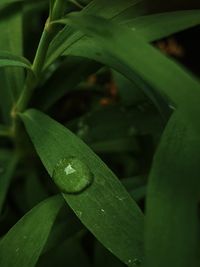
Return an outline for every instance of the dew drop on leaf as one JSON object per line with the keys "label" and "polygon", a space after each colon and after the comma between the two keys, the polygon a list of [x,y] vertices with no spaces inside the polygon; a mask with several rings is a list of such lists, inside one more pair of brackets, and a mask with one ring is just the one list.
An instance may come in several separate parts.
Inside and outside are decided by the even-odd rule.
{"label": "dew drop on leaf", "polygon": [[81,192],[83,191],[91,185],[93,181],[93,175],[89,168],[84,162],[77,158],[73,157],[68,157],[70,158],[65,158],[59,161],[54,169],[52,178],[60,190],[64,193],[72,194],[76,194]]}

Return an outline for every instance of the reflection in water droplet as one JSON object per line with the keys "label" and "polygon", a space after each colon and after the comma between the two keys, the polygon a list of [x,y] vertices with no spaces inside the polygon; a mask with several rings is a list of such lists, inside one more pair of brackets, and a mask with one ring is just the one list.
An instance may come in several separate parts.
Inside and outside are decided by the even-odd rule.
{"label": "reflection in water droplet", "polygon": [[93,179],[93,175],[87,165],[80,160],[74,157],[68,157],[70,158],[65,158],[59,161],[54,170],[52,179],[53,179],[55,183],[63,193],[75,194],[81,192],[88,187],[92,183]]}

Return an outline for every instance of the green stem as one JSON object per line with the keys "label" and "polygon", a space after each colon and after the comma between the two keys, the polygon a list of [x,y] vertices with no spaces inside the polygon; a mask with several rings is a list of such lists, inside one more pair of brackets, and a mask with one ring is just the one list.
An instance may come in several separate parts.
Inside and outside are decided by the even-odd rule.
{"label": "green stem", "polygon": [[28,75],[25,85],[24,89],[20,97],[16,106],[17,112],[21,112],[25,110],[32,96],[34,90],[36,86],[41,75],[45,60],[48,48],[50,43],[52,39],[52,34],[51,27],[49,27],[48,21],[48,19],[41,37],[37,51],[33,62],[32,69],[36,77],[34,77],[30,72]]}
{"label": "green stem", "polygon": [[52,11],[51,18],[48,18],[43,31],[37,50],[35,56],[32,66],[32,68],[34,75],[30,72],[27,77],[26,81],[24,85],[24,88],[16,104],[13,108],[11,112],[11,117],[12,115],[13,122],[11,130],[11,134],[14,138],[16,147],[16,149],[20,151],[22,149],[24,141],[21,136],[22,130],[22,125],[20,120],[17,114],[24,111],[27,107],[31,99],[39,80],[42,73],[46,57],[49,45],[59,29],[57,25],[51,24],[51,21],[58,19],[63,15],[64,10],[64,6],[65,0],[56,0]]}
{"label": "green stem", "polygon": [[26,109],[29,102],[42,72],[46,57],[49,45],[56,33],[57,26],[52,24],[51,23],[52,20],[55,20],[60,18],[63,14],[65,1],[61,0],[56,0],[54,4],[52,15],[50,19],[48,18],[44,28],[36,53],[35,57],[33,62],[32,69],[37,78],[35,79],[31,73],[29,73],[25,84],[24,89],[16,105],[14,113],[18,112],[22,112]]}

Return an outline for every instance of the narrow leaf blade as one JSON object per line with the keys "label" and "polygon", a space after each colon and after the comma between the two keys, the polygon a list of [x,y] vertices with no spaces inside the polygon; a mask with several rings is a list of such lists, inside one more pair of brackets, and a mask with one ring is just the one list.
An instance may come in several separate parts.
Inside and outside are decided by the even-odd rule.
{"label": "narrow leaf blade", "polygon": [[58,196],[55,196],[44,201],[39,204],[35,207],[29,212],[15,225],[11,229],[0,242],[0,265],[5,267],[9,267],[13,266],[18,267],[28,267],[26,266],[34,267],[42,251],[57,215],[63,203],[62,199]]}
{"label": "narrow leaf blade", "polygon": [[62,159],[71,156],[77,157],[88,165],[94,176],[94,180],[91,186],[79,194],[63,194],[64,198],[71,207],[82,222],[103,244],[103,245],[124,262],[130,266],[134,266],[134,258],[142,260],[143,256],[143,214],[116,177],[106,165],[79,139],[71,132],[61,125],[40,112],[35,110],[30,110],[21,115],[22,119],[40,157],[51,177],[56,164]]}

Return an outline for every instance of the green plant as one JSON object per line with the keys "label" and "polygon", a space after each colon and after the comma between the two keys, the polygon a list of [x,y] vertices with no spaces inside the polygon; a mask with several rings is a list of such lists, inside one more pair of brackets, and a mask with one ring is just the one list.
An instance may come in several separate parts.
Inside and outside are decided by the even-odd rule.
{"label": "green plant", "polygon": [[[147,15],[143,1],[137,0],[101,0],[85,1],[43,0],[37,1],[3,0],[0,5],[0,121],[0,222],[1,226],[0,255],[0,267],[89,266],[115,266],[180,267],[199,266],[199,179],[200,123],[198,117],[200,113],[200,84],[197,78],[173,60],[160,52],[152,43],[177,32],[193,27],[200,23],[200,10],[177,11],[159,14]],[[38,21],[45,15],[49,5],[49,12],[38,47],[36,46],[40,30]],[[105,84],[109,82],[111,93],[105,93]],[[100,81],[88,82],[88,76],[92,74],[92,78]],[[116,84],[118,88],[118,97],[113,89]],[[114,170],[120,178],[115,177]],[[105,107],[106,102],[112,103]]]}

